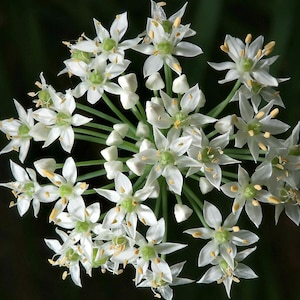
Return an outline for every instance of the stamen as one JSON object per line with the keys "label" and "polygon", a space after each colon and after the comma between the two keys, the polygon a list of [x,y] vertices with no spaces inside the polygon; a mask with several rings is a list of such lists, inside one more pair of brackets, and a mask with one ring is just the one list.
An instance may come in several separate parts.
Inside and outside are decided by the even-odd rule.
{"label": "stamen", "polygon": [[262,118],[265,114],[265,112],[263,111],[261,111],[257,113],[255,117],[257,119],[258,119]]}
{"label": "stamen", "polygon": [[264,151],[267,151],[267,147],[262,143],[260,143],[262,142],[258,143],[259,148]]}
{"label": "stamen", "polygon": [[174,22],[173,25],[175,28],[178,28],[181,22],[181,18],[179,17],[177,17]]}
{"label": "stamen", "polygon": [[279,111],[279,110],[280,109],[276,108],[272,110],[270,114],[271,117],[274,118],[278,115]]}
{"label": "stamen", "polygon": [[247,35],[245,39],[245,43],[247,44],[251,43],[252,39],[252,35],[250,33],[248,34]]}

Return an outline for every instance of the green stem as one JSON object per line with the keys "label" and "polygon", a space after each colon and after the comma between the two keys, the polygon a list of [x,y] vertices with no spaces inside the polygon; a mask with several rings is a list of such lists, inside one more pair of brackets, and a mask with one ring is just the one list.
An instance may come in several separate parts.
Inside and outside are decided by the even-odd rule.
{"label": "green stem", "polygon": [[76,103],[76,107],[79,109],[84,111],[101,118],[110,122],[114,124],[120,123],[120,120],[113,117],[100,111],[90,107],[89,106],[78,103]]}
{"label": "green stem", "polygon": [[96,131],[80,128],[73,128],[74,132],[77,133],[83,134],[87,136],[91,136],[100,138],[106,140],[108,136],[109,135],[101,133],[97,132],[94,132]]}
{"label": "green stem", "polygon": [[169,96],[172,97],[172,71],[170,67],[165,63],[164,64],[164,69],[166,85],[166,91]]}
{"label": "green stem", "polygon": [[103,93],[102,98],[104,101],[108,106],[122,122],[128,124],[133,133],[136,129],[135,127],[124,115],[112,102],[109,98],[105,93]]}
{"label": "green stem", "polygon": [[240,80],[237,80],[237,81],[229,94],[225,100],[224,100],[211,110],[207,115],[215,118],[219,116],[219,115],[225,108],[233,97],[236,91],[237,91],[241,84]]}

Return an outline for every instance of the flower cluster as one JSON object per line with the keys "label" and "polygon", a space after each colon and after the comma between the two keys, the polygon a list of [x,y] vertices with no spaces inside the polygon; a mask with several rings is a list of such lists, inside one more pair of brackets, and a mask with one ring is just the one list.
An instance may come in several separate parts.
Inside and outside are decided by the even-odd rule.
{"label": "flower cluster", "polygon": [[[70,57],[64,61],[65,68],[58,75],[68,74],[76,84],[63,92],[56,91],[41,74],[37,92],[31,92],[33,107],[26,110],[14,99],[19,119],[9,118],[0,122],[0,129],[10,141],[0,152],[19,151],[19,160],[24,165],[31,142],[43,142],[42,148],[48,147],[58,139],[64,152],[68,155],[63,162],[51,157],[46,157],[33,162],[33,168],[23,167],[10,159],[10,166],[14,180],[0,185],[11,189],[16,199],[9,206],[16,206],[21,217],[32,205],[34,216],[38,217],[41,203],[53,204],[49,214],[49,223],[53,224],[59,239],[45,239],[45,243],[55,253],[49,261],[53,266],[64,267],[63,279],[70,275],[76,285],[81,286],[81,271],[92,277],[92,270],[97,268],[119,275],[128,265],[135,270],[134,284],[138,287],[150,287],[156,297],[171,300],[173,296],[172,286],[193,283],[192,279],[179,277],[186,261],[170,265],[167,256],[188,247],[188,240],[181,242],[169,241],[168,233],[173,229],[167,214],[172,210],[177,223],[192,219],[201,225],[191,228],[187,221],[184,233],[209,241],[199,252],[198,267],[210,266],[196,283],[223,283],[229,298],[232,282],[258,277],[253,270],[242,262],[256,247],[248,248],[259,240],[257,235],[239,226],[240,216],[245,212],[257,228],[263,220],[263,205],[274,205],[276,224],[282,211],[296,224],[300,224],[300,169],[299,122],[293,129],[289,137],[283,138],[290,126],[277,119],[280,107],[285,107],[276,87],[286,79],[277,79],[268,72],[277,57],[269,57],[276,42],[265,43],[262,35],[253,40],[249,33],[244,42],[227,34],[221,48],[233,61],[209,64],[216,70],[228,70],[226,77],[218,83],[236,82],[228,96],[210,111],[205,111],[206,99],[198,84],[190,85],[177,56],[193,57],[202,53],[201,47],[184,40],[197,33],[182,22],[186,4],[169,18],[163,9],[164,3],[151,1],[151,16],[147,18],[146,30],[133,39],[124,39],[128,27],[127,12],[117,15],[108,31],[98,20],[94,19],[96,38],[89,38],[83,33],[75,43],[63,42],[70,49]],[[138,74],[127,71],[130,63],[125,54],[131,50],[147,55],[143,68],[143,78],[148,95],[141,97],[138,93]],[[75,139],[80,143],[94,143],[102,157],[89,161],[77,161]],[[212,189],[228,200],[229,214],[223,222],[217,201],[209,198]],[[101,166],[98,171],[78,175],[78,167]],[[238,103],[236,112],[223,115],[224,108]],[[108,108],[96,109],[100,102]],[[89,194],[99,201],[90,202]],[[96,176],[97,181],[88,182]]]}

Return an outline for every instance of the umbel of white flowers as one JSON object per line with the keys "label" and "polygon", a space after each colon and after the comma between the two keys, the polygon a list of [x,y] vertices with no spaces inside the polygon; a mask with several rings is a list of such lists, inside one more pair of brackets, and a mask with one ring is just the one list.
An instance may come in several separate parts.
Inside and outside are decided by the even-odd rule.
{"label": "umbel of white flowers", "polygon": [[[65,42],[70,51],[70,58],[64,60],[65,67],[58,75],[68,74],[76,85],[62,92],[56,91],[40,72],[40,82],[36,82],[39,91],[28,93],[33,99],[31,108],[25,109],[14,99],[18,117],[0,121],[0,128],[9,141],[0,154],[18,150],[21,165],[11,160],[9,164],[14,179],[0,185],[12,190],[15,200],[10,203],[22,217],[32,207],[34,216],[38,217],[41,205],[50,205],[49,222],[54,225],[58,239],[45,239],[45,243],[55,254],[49,259],[50,265],[64,267],[63,280],[69,275],[76,285],[81,286],[81,272],[92,276],[94,268],[120,275],[127,266],[134,269],[134,286],[149,287],[157,298],[173,299],[173,286],[194,283],[194,279],[179,277],[187,260],[192,260],[200,269],[197,283],[223,283],[229,298],[233,282],[257,277],[253,270],[242,262],[256,249],[257,235],[239,226],[240,216],[245,213],[257,228],[263,220],[263,205],[275,206],[275,223],[283,211],[298,226],[300,221],[299,197],[300,169],[299,122],[286,139],[283,135],[291,126],[277,119],[280,107],[285,107],[277,88],[286,79],[278,79],[270,74],[269,68],[278,57],[268,57],[275,45],[273,41],[264,45],[264,38],[260,36],[253,40],[249,33],[244,40],[227,35],[221,49],[231,60],[219,63],[208,62],[214,69],[228,72],[219,83],[236,82],[227,97],[210,111],[205,110],[206,98],[198,83],[190,86],[179,57],[195,57],[202,53],[201,47],[184,40],[196,34],[189,24],[184,25],[182,21],[187,4],[168,18],[164,10],[165,3],[150,0],[151,13],[146,22],[146,29],[135,38],[125,39],[128,24],[126,12],[116,16],[109,30],[94,18],[96,37],[90,38],[83,33],[75,43]],[[62,148],[62,156],[49,157],[49,152],[34,162],[32,168],[25,165],[31,142],[42,142],[42,152],[58,140]],[[130,50],[147,55],[141,74],[127,71],[130,63],[125,54]],[[93,143],[99,150],[100,156],[87,161],[78,161],[78,147],[90,147]],[[190,255],[189,236],[209,241],[199,251],[198,260]],[[178,222],[185,226],[184,234],[175,242],[169,240],[170,233]],[[170,266],[168,256],[178,251],[187,258]],[[147,94],[139,95],[138,82],[144,81]],[[229,115],[223,113],[225,107],[234,109]],[[219,193],[219,197],[211,196],[212,189]],[[221,200],[224,212],[216,208]],[[93,194],[93,203],[88,199]],[[173,210],[174,218],[169,217]]]}

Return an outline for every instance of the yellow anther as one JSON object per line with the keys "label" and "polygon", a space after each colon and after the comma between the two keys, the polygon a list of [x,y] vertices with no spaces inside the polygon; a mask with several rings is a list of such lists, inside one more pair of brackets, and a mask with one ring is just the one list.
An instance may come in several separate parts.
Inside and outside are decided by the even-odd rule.
{"label": "yellow anther", "polygon": [[256,207],[258,207],[260,205],[258,201],[258,200],[253,199],[252,201],[252,205]]}
{"label": "yellow anther", "polygon": [[233,205],[233,212],[236,212],[240,207],[241,206],[237,203]]}
{"label": "yellow anther", "polygon": [[257,52],[256,57],[257,59],[261,58],[263,51],[262,53],[262,49],[259,49]]}
{"label": "yellow anther", "polygon": [[86,182],[82,182],[80,185],[81,190],[82,189],[86,189],[87,187],[87,186]]}
{"label": "yellow anther", "polygon": [[120,189],[120,193],[125,193],[125,190],[121,185]]}
{"label": "yellow anther", "polygon": [[176,182],[172,179],[171,179],[167,182],[171,185],[174,185],[175,183]]}
{"label": "yellow anther", "polygon": [[42,172],[45,177],[52,179],[54,177],[54,173],[48,170],[43,170]]}
{"label": "yellow anther", "polygon": [[247,44],[251,43],[252,39],[252,35],[250,33],[248,34],[247,35],[245,39],[245,43]]}
{"label": "yellow anther", "polygon": [[159,23],[154,20],[152,20],[152,24],[156,27],[160,26],[159,25]]}
{"label": "yellow anther", "polygon": [[260,143],[262,142],[258,143],[259,148],[264,151],[267,151],[267,147],[262,143]]}
{"label": "yellow anther", "polygon": [[263,136],[267,139],[270,138],[271,134],[270,132],[265,132]]}
{"label": "yellow anther", "polygon": [[174,106],[178,106],[178,100],[174,98],[172,100]]}
{"label": "yellow anther", "polygon": [[173,66],[176,71],[181,72],[182,70],[181,66],[177,63],[174,63]]}
{"label": "yellow anther", "polygon": [[254,135],[254,131],[253,130],[249,130],[248,133],[252,138]]}
{"label": "yellow anther", "polygon": [[265,114],[265,112],[263,111],[261,111],[257,113],[255,117],[257,119],[261,119]]}
{"label": "yellow anther", "polygon": [[179,17],[177,17],[174,22],[173,24],[174,28],[178,28],[181,22],[181,18]]}
{"label": "yellow anther", "polygon": [[241,49],[240,54],[241,57],[244,57],[245,55],[245,49]]}
{"label": "yellow anther", "polygon": [[58,214],[58,210],[55,208],[53,208],[52,212],[50,214],[49,218],[49,222],[53,221],[56,217]]}
{"label": "yellow anther", "polygon": [[278,115],[279,111],[279,110],[280,109],[277,108],[273,109],[270,113],[270,115],[273,119],[274,118]]}
{"label": "yellow anther", "polygon": [[232,228],[233,232],[239,232],[240,231],[240,227],[238,226],[233,226]]}
{"label": "yellow anther", "polygon": [[154,262],[157,264],[159,264],[161,260],[157,257],[154,259]]}
{"label": "yellow anther", "polygon": [[275,46],[276,42],[274,41],[272,41],[268,43],[264,46],[265,54],[266,55],[270,54],[273,50]]}
{"label": "yellow anther", "polygon": [[257,184],[256,184],[252,187],[256,188],[254,189],[258,191],[262,190],[262,189],[261,185]]}
{"label": "yellow anther", "polygon": [[154,33],[151,29],[151,32],[150,30],[148,34],[151,39],[154,39]]}
{"label": "yellow anther", "polygon": [[269,196],[268,199],[269,202],[273,204],[280,204],[281,202],[279,199],[273,196]]}
{"label": "yellow anther", "polygon": [[220,46],[220,48],[223,52],[228,53],[229,52],[229,48],[226,42],[224,42],[224,44]]}

